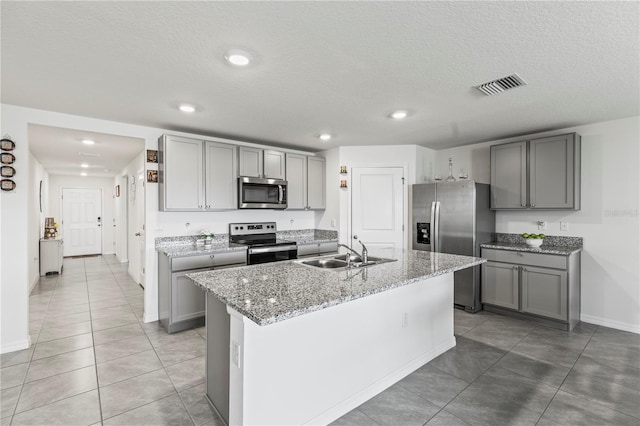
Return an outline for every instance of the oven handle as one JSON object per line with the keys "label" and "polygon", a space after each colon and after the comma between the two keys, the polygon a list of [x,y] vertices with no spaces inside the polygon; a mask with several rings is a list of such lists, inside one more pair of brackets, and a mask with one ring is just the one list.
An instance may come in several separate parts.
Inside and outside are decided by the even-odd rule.
{"label": "oven handle", "polygon": [[256,254],[268,253],[295,250],[297,249],[297,245],[293,244],[295,245],[277,246],[273,247],[257,248],[252,248],[248,249],[248,253],[249,255]]}

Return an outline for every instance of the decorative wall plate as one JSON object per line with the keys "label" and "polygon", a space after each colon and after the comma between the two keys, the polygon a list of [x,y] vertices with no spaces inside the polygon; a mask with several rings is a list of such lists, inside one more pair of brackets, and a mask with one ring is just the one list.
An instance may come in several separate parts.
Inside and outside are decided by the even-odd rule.
{"label": "decorative wall plate", "polygon": [[15,182],[9,179],[4,179],[0,180],[0,188],[4,191],[10,191],[14,189],[15,189],[16,185]]}
{"label": "decorative wall plate", "polygon": [[13,154],[9,153],[4,153],[4,152],[0,154],[0,160],[2,164],[11,164],[15,162],[15,157]]}
{"label": "decorative wall plate", "polygon": [[0,175],[3,177],[12,177],[14,176],[16,172],[14,168],[10,166],[2,166],[0,169]]}
{"label": "decorative wall plate", "polygon": [[0,148],[5,151],[11,151],[15,149],[15,144],[12,140],[2,138],[4,139],[0,139]]}

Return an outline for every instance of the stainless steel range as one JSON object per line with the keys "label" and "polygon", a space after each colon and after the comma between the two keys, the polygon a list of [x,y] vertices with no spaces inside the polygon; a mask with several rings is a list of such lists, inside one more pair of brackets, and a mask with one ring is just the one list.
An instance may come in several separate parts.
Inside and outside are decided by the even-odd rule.
{"label": "stainless steel range", "polygon": [[248,246],[247,255],[247,265],[257,264],[284,260],[297,259],[297,246],[295,242],[276,239],[276,222],[262,222],[260,223],[233,223],[229,224],[229,241],[233,244],[239,244]]}

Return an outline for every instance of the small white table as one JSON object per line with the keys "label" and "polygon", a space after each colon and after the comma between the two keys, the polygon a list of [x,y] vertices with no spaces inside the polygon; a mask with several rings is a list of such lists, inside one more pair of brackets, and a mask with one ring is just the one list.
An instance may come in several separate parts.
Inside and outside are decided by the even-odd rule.
{"label": "small white table", "polygon": [[40,276],[44,276],[49,272],[55,272],[59,274],[62,272],[63,264],[63,239],[40,239]]}

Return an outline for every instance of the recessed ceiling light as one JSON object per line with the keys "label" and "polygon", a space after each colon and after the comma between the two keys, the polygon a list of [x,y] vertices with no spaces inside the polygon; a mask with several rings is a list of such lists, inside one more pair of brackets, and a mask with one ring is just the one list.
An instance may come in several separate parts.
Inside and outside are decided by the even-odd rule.
{"label": "recessed ceiling light", "polygon": [[252,55],[247,52],[241,50],[235,49],[227,51],[224,57],[229,64],[239,67],[243,67],[249,65],[253,59]]}
{"label": "recessed ceiling light", "polygon": [[187,113],[191,113],[195,112],[196,108],[192,105],[186,104],[181,104],[179,107],[179,109],[183,112]]}
{"label": "recessed ceiling light", "polygon": [[405,118],[409,115],[409,112],[406,110],[397,110],[389,114],[389,117],[396,120],[401,120]]}
{"label": "recessed ceiling light", "polygon": [[91,145],[95,144],[95,141],[94,141],[90,139],[84,139],[83,138],[82,143],[86,145]]}
{"label": "recessed ceiling light", "polygon": [[325,141],[329,141],[333,136],[331,134],[327,133],[323,133],[318,136],[320,140]]}
{"label": "recessed ceiling light", "polygon": [[87,176],[87,173],[85,172],[83,172],[79,175],[83,176]]}
{"label": "recessed ceiling light", "polygon": [[86,163],[82,163],[81,166],[83,168],[87,168],[90,166]]}

